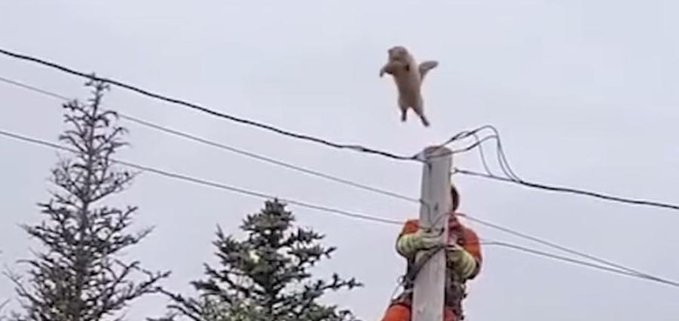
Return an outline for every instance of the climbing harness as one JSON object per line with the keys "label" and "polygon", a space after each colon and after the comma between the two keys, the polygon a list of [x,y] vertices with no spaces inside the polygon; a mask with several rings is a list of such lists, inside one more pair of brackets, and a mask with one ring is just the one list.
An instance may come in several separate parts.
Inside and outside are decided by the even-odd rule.
{"label": "climbing harness", "polygon": [[[414,283],[417,276],[425,264],[438,252],[447,248],[446,244],[440,244],[433,248],[426,251],[416,259],[408,260],[406,274],[402,277],[400,282],[403,286],[403,290],[397,297],[392,299],[391,305],[402,305],[407,307],[411,307],[414,288]],[[466,286],[459,278],[456,273],[447,273],[445,288],[445,306],[452,310],[458,321],[464,320],[465,318],[462,307],[462,300],[467,297]],[[464,246],[464,237],[463,239],[457,230],[449,231],[455,239],[454,243]],[[451,269],[448,262],[446,260],[447,270]]]}

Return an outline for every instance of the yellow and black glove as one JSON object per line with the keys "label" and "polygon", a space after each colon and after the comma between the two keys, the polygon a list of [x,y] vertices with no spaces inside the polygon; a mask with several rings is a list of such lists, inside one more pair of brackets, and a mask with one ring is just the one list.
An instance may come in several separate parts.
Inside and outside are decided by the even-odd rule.
{"label": "yellow and black glove", "polygon": [[465,280],[472,276],[477,266],[477,263],[474,257],[460,246],[457,244],[447,246],[447,260],[452,267],[455,273]]}
{"label": "yellow and black glove", "polygon": [[404,256],[412,256],[417,252],[421,250],[425,250],[433,248],[441,244],[441,235],[433,232],[428,232],[421,230],[416,231],[418,232],[403,235],[398,239],[396,244],[396,248],[399,253]]}

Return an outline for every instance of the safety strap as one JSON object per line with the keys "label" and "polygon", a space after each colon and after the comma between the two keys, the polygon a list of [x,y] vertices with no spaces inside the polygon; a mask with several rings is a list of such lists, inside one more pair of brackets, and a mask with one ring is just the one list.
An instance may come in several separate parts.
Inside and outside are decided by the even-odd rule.
{"label": "safety strap", "polygon": [[426,251],[417,259],[413,262],[409,262],[409,267],[405,275],[403,280],[404,288],[411,288],[416,278],[420,271],[427,262],[437,253],[441,250],[446,249],[446,245],[440,244],[431,249]]}
{"label": "safety strap", "polygon": [[[441,250],[445,249],[446,245],[441,244],[431,249],[427,250],[417,259],[409,261],[407,271],[402,280],[404,291],[391,304],[400,304],[411,305],[414,283],[417,276],[425,264],[437,253]],[[453,275],[447,275],[445,289],[446,300],[445,304],[454,310],[454,312],[460,321],[465,319],[462,307],[461,302],[466,296],[464,284],[458,280],[454,272]]]}

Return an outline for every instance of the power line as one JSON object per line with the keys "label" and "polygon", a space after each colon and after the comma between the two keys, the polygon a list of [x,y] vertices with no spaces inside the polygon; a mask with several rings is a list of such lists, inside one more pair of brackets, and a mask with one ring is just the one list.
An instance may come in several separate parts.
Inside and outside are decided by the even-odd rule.
{"label": "power line", "polygon": [[[462,150],[458,151],[458,153],[466,152],[471,150],[475,147],[478,147],[481,159],[485,169],[486,169],[487,173],[492,174],[490,171],[486,161],[482,146],[483,143],[492,139],[496,139],[497,156],[499,164],[504,174],[511,179],[520,180],[517,175],[513,172],[505,154],[503,144],[498,129],[491,125],[483,125],[473,130],[467,131],[463,131],[455,135],[441,145],[444,146],[459,140],[472,136],[476,139],[476,143]],[[477,134],[485,129],[489,129],[494,133],[480,140]]]}
{"label": "power line", "polygon": [[335,143],[327,140],[308,135],[300,134],[285,130],[263,123],[238,117],[221,112],[193,103],[152,92],[135,86],[111,79],[99,77],[93,74],[92,75],[52,62],[26,55],[13,52],[0,48],[0,53],[4,55],[18,59],[35,63],[55,69],[76,76],[106,83],[141,94],[142,95],[170,103],[179,105],[205,113],[212,116],[263,129],[279,134],[297,139],[313,142],[338,149],[347,149],[369,154],[379,155],[393,160],[422,162],[417,155],[409,156],[397,155],[393,153],[379,150],[359,145]]}
{"label": "power line", "polygon": [[[469,151],[478,146],[486,173],[482,173],[464,169],[456,168],[452,171],[452,175],[458,173],[465,175],[480,177],[506,182],[508,182],[534,188],[552,191],[569,193],[583,195],[613,201],[638,205],[642,205],[675,210],[679,210],[679,205],[645,200],[641,200],[621,197],[608,195],[601,193],[566,187],[560,187],[526,181],[522,179],[511,169],[503,148],[499,132],[493,125],[486,125],[470,131],[464,131],[457,134],[443,144],[446,145],[452,142],[472,136],[476,137],[476,143],[459,151],[460,153]],[[483,153],[482,144],[494,138],[496,142],[498,161],[502,170],[506,177],[497,176],[491,173],[488,167]],[[493,135],[488,136],[480,140],[476,134],[484,129],[489,129],[493,131]]]}
{"label": "power line", "polygon": [[[590,196],[602,196],[605,198],[619,201],[634,202],[647,202],[645,201],[638,201],[602,195],[598,193],[580,191],[569,188],[557,188],[539,184],[526,182],[517,176],[512,170],[505,155],[500,137],[499,132],[495,127],[489,125],[480,127],[472,131],[462,132],[444,144],[448,144],[456,139],[463,139],[470,136],[474,136],[476,143],[463,150],[463,152],[469,151],[475,147],[479,148],[480,157],[487,173],[479,173],[460,169],[456,169],[452,172],[498,179],[504,181],[538,188],[547,187],[547,189],[565,192],[570,192],[583,193]],[[527,234],[486,221],[481,220],[467,215],[460,215],[465,217],[469,220],[494,229],[538,243],[553,248],[619,269],[628,273],[657,282],[679,287],[679,282],[674,281],[661,278],[591,255],[562,246]],[[483,149],[483,143],[494,138],[497,142],[497,151],[498,161],[503,172],[508,177],[500,177],[492,173],[486,161]],[[493,131],[493,134],[480,140],[477,133],[484,129],[489,129]]]}
{"label": "power line", "polygon": [[587,266],[606,271],[636,277],[643,277],[635,273],[609,267],[602,265],[596,264],[581,260],[571,258],[542,251],[541,251],[526,247],[501,241],[484,240],[482,243],[485,245],[505,247],[540,256],[577,264]]}
{"label": "power line", "polygon": [[[317,176],[349,185],[413,202],[418,202],[419,200],[379,189],[363,185],[310,170],[245,151],[234,148],[226,145],[184,133],[127,115],[119,113],[120,117],[147,127],[219,148],[295,170]],[[633,273],[652,278],[652,276],[615,263],[560,246],[554,243],[536,238],[495,224],[470,217],[465,215],[465,217],[480,224],[518,236],[573,254],[580,256]],[[498,138],[497,133],[479,140],[478,132],[490,126],[485,126],[474,130],[464,132],[455,136],[444,144],[444,146],[456,140],[472,136],[476,137],[476,142],[469,146],[455,151],[455,153],[460,153],[472,150],[474,148],[478,147],[481,153],[484,166],[489,170],[487,165],[483,156],[482,143],[488,140]],[[66,96],[0,76],[0,81],[65,101],[70,100]]]}
{"label": "power line", "polygon": [[129,116],[121,115],[121,117],[128,120],[144,126],[168,133],[205,144],[252,158],[311,175],[357,188],[403,200],[415,203],[420,203],[419,199],[388,191],[384,189],[373,187],[355,182],[335,176],[333,176],[288,163],[233,147],[220,143],[201,138],[196,136],[171,129],[167,127],[158,125],[136,118]]}
{"label": "power line", "polygon": [[[361,152],[378,155],[397,160],[405,160],[422,162],[417,155],[409,156],[402,156],[357,145],[341,144],[335,143],[314,137],[287,131],[268,125],[222,113],[196,104],[158,94],[114,80],[103,78],[88,74],[54,63],[33,57],[0,49],[0,53],[15,58],[40,64],[74,75],[111,84],[126,89],[139,93],[146,96],[187,107],[221,118],[264,129],[295,138],[314,142],[340,149],[349,149]],[[525,186],[555,191],[586,195],[603,199],[639,205],[646,205],[671,209],[679,211],[679,205],[668,204],[650,201],[630,199],[606,195],[599,193],[560,187],[556,187],[519,180],[515,174],[511,173],[514,177],[509,179],[499,177],[489,174],[476,173],[468,170],[457,169],[456,172],[468,175],[480,176],[520,184]],[[445,144],[467,137],[479,130],[469,132],[462,132],[452,137]],[[505,172],[511,172],[501,148],[501,143],[497,135],[499,152],[502,152],[500,157],[504,160],[501,164]],[[492,126],[485,126],[481,128],[488,128],[498,131]]]}
{"label": "power line", "polygon": [[585,258],[597,262],[622,270],[626,272],[658,282],[679,287],[679,282],[674,281],[654,276],[650,274],[638,271],[629,267],[606,260],[586,253],[571,249],[543,239],[505,227],[464,214],[460,214],[460,216],[477,223],[496,230],[541,244],[564,252]]}
{"label": "power line", "polygon": [[589,267],[617,274],[624,275],[654,282],[658,282],[675,287],[679,287],[679,284],[672,282],[663,282],[654,277],[648,277],[644,275],[639,275],[639,274],[595,264],[588,262],[554,254],[533,249],[505,242],[489,241],[485,245],[494,245],[508,248],[527,253],[552,259]]}
{"label": "power line", "polygon": [[[414,203],[420,203],[419,199],[363,184],[357,183],[352,181],[281,161],[241,149],[236,148],[225,144],[209,140],[190,134],[176,130],[134,117],[123,113],[116,112],[122,118],[140,125],[159,131],[181,137],[207,145],[255,159],[300,172],[357,188],[373,192]],[[0,81],[11,85],[19,87],[47,96],[68,102],[70,98],[60,94],[0,76]]]}
{"label": "power line", "polygon": [[29,90],[37,93],[64,101],[68,101],[71,99],[60,94],[30,85],[14,80],[0,76],[0,81],[11,85]]}
{"label": "power line", "polygon": [[[367,190],[414,202],[419,202],[419,200],[398,194],[371,187],[321,173],[238,149],[229,146],[148,122],[137,118],[119,113],[120,117],[141,125],[223,149],[302,172]],[[546,241],[488,222],[466,216],[470,220],[518,236],[573,254],[580,256],[624,270],[626,274],[630,274],[663,283],[677,286],[679,283],[660,278],[608,261]],[[165,176],[202,185],[214,187],[261,198],[274,198],[273,196],[199,179],[184,175],[172,173],[154,168],[116,160],[120,164]],[[482,143],[491,139],[497,139],[500,152],[502,147],[497,130],[492,126],[486,125],[470,131],[464,131],[454,136],[442,145],[446,145],[458,140],[472,136],[476,137],[476,143],[464,148],[452,151],[454,153],[463,153],[478,147],[485,167],[490,172],[483,156]],[[283,200],[289,203],[309,208],[355,218],[391,224],[401,224],[398,221],[321,206],[292,200]],[[65,101],[69,101],[68,97],[46,90],[2,77],[0,77],[0,81]],[[0,130],[0,134],[14,138],[59,149],[74,151],[62,146],[6,132]],[[491,129],[496,133],[479,140],[478,133],[484,129]],[[498,160],[506,162],[506,158],[501,153]],[[517,182],[511,179],[502,178],[488,174],[506,181]],[[495,245],[505,245],[509,243],[496,243]],[[516,250],[521,247],[510,245]],[[619,271],[614,269],[603,267],[604,269]],[[536,250],[527,249],[535,254]],[[554,254],[547,254],[554,259]],[[503,168],[507,174],[509,170]],[[568,259],[571,263],[575,259]],[[462,169],[457,171],[462,173]]]}
{"label": "power line", "polygon": [[[468,147],[455,151],[455,153],[461,153],[466,152],[478,147],[480,155],[486,174],[476,173],[474,174],[501,179],[505,181],[536,187],[543,187],[544,185],[526,182],[520,178],[512,170],[506,155],[505,155],[499,131],[492,125],[486,125],[470,131],[464,131],[454,136],[442,145],[446,145],[458,140],[464,139],[471,136],[475,138],[476,142]],[[518,231],[472,217],[464,214],[459,214],[467,219],[488,227],[544,245],[597,262],[619,269],[627,274],[674,286],[679,286],[679,282],[669,280],[661,278],[606,260],[556,244]],[[509,178],[502,178],[495,175],[491,172],[485,157],[483,150],[483,143],[492,139],[496,139],[496,144],[498,161],[503,173]],[[478,133],[485,129],[490,129],[493,134],[480,139]],[[469,171],[459,169],[455,169],[454,173],[468,173]],[[597,196],[601,194],[589,192],[583,192],[591,196]],[[574,191],[574,189],[568,189],[560,188],[559,191]],[[521,251],[521,247],[514,246],[513,248]],[[532,254],[538,254],[534,249]],[[577,260],[571,259],[567,259],[572,262]],[[508,243],[502,243],[501,245],[505,245]],[[591,266],[591,262],[586,264]],[[622,198],[616,198],[617,201]],[[553,254],[551,257],[556,258]]]}
{"label": "power line", "polygon": [[[535,187],[544,187],[545,185],[526,182],[520,178],[513,172],[504,152],[499,132],[494,126],[486,125],[471,131],[461,132],[443,144],[445,145],[458,140],[473,136],[477,142],[459,151],[464,152],[472,150],[474,147],[478,147],[480,155],[486,174],[473,172],[473,174],[500,179],[504,181]],[[469,220],[528,240],[594,261],[608,265],[643,278],[674,286],[679,286],[679,282],[669,280],[657,277],[628,267],[559,245],[518,231],[462,214],[461,216],[465,217]],[[503,172],[508,177],[505,178],[494,175],[487,164],[483,150],[483,143],[494,138],[497,142],[497,151],[498,161]],[[485,129],[490,129],[494,133],[479,140],[478,133]],[[575,191],[577,190],[571,189],[548,187],[553,190],[562,191]],[[597,193],[577,191],[592,196],[601,196]],[[470,171],[455,169],[454,173],[469,173]],[[613,200],[619,200],[630,201],[630,200],[619,198]]]}
{"label": "power line", "polygon": [[525,180],[515,180],[508,178],[500,177],[495,175],[482,173],[463,169],[455,168],[452,174],[456,174],[457,173],[470,176],[481,177],[494,180],[512,183],[529,187],[551,191],[561,192],[584,195],[602,199],[624,203],[670,209],[675,210],[679,210],[679,205],[643,200],[633,199],[607,195],[600,193],[565,187],[552,186],[548,185],[524,181]]}
{"label": "power line", "polygon": [[[278,199],[287,203],[307,208],[348,217],[383,223],[400,225],[402,222],[395,220],[332,208],[289,199],[285,199],[263,193],[209,181],[185,175],[175,173],[151,167],[114,159],[110,160],[122,165],[140,170],[154,173],[163,176],[197,184],[225,190],[245,195],[266,199]],[[78,152],[73,149],[45,141],[17,134],[2,130],[0,130],[0,135],[56,149],[72,152]]]}
{"label": "power line", "polygon": [[[111,161],[122,165],[140,170],[154,173],[163,176],[177,179],[181,181],[194,183],[200,185],[216,188],[250,196],[267,199],[272,199],[277,197],[271,195],[213,182],[185,175],[170,172],[147,166],[135,164],[130,162],[111,159]],[[327,207],[289,199],[285,199],[277,198],[285,202],[307,208],[314,209],[319,211],[331,213],[354,219],[358,219],[385,224],[396,225],[402,225],[400,221]],[[558,259],[592,267],[611,272],[619,273],[657,282],[659,278],[651,277],[605,267],[581,261],[531,249],[504,242],[487,242],[485,244],[503,246],[535,254]],[[73,149],[45,141],[2,130],[0,130],[0,135],[16,139],[20,141],[27,142],[60,150],[72,152],[78,152]],[[666,284],[675,285],[672,283],[664,283]]]}

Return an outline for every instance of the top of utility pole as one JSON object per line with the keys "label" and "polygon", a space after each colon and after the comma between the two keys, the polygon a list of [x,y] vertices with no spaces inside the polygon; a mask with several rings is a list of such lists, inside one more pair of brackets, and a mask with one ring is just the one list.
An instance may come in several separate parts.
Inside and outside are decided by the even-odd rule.
{"label": "top of utility pole", "polygon": [[[441,232],[442,241],[448,240],[448,221],[446,217],[450,210],[452,201],[450,193],[451,185],[452,151],[446,147],[430,146],[423,151],[425,162],[423,170],[421,193],[422,203],[420,209],[419,223],[420,229],[430,229],[436,232]],[[412,311],[412,321],[443,321],[446,259],[445,261],[445,251],[437,251],[423,266],[415,278]]]}

